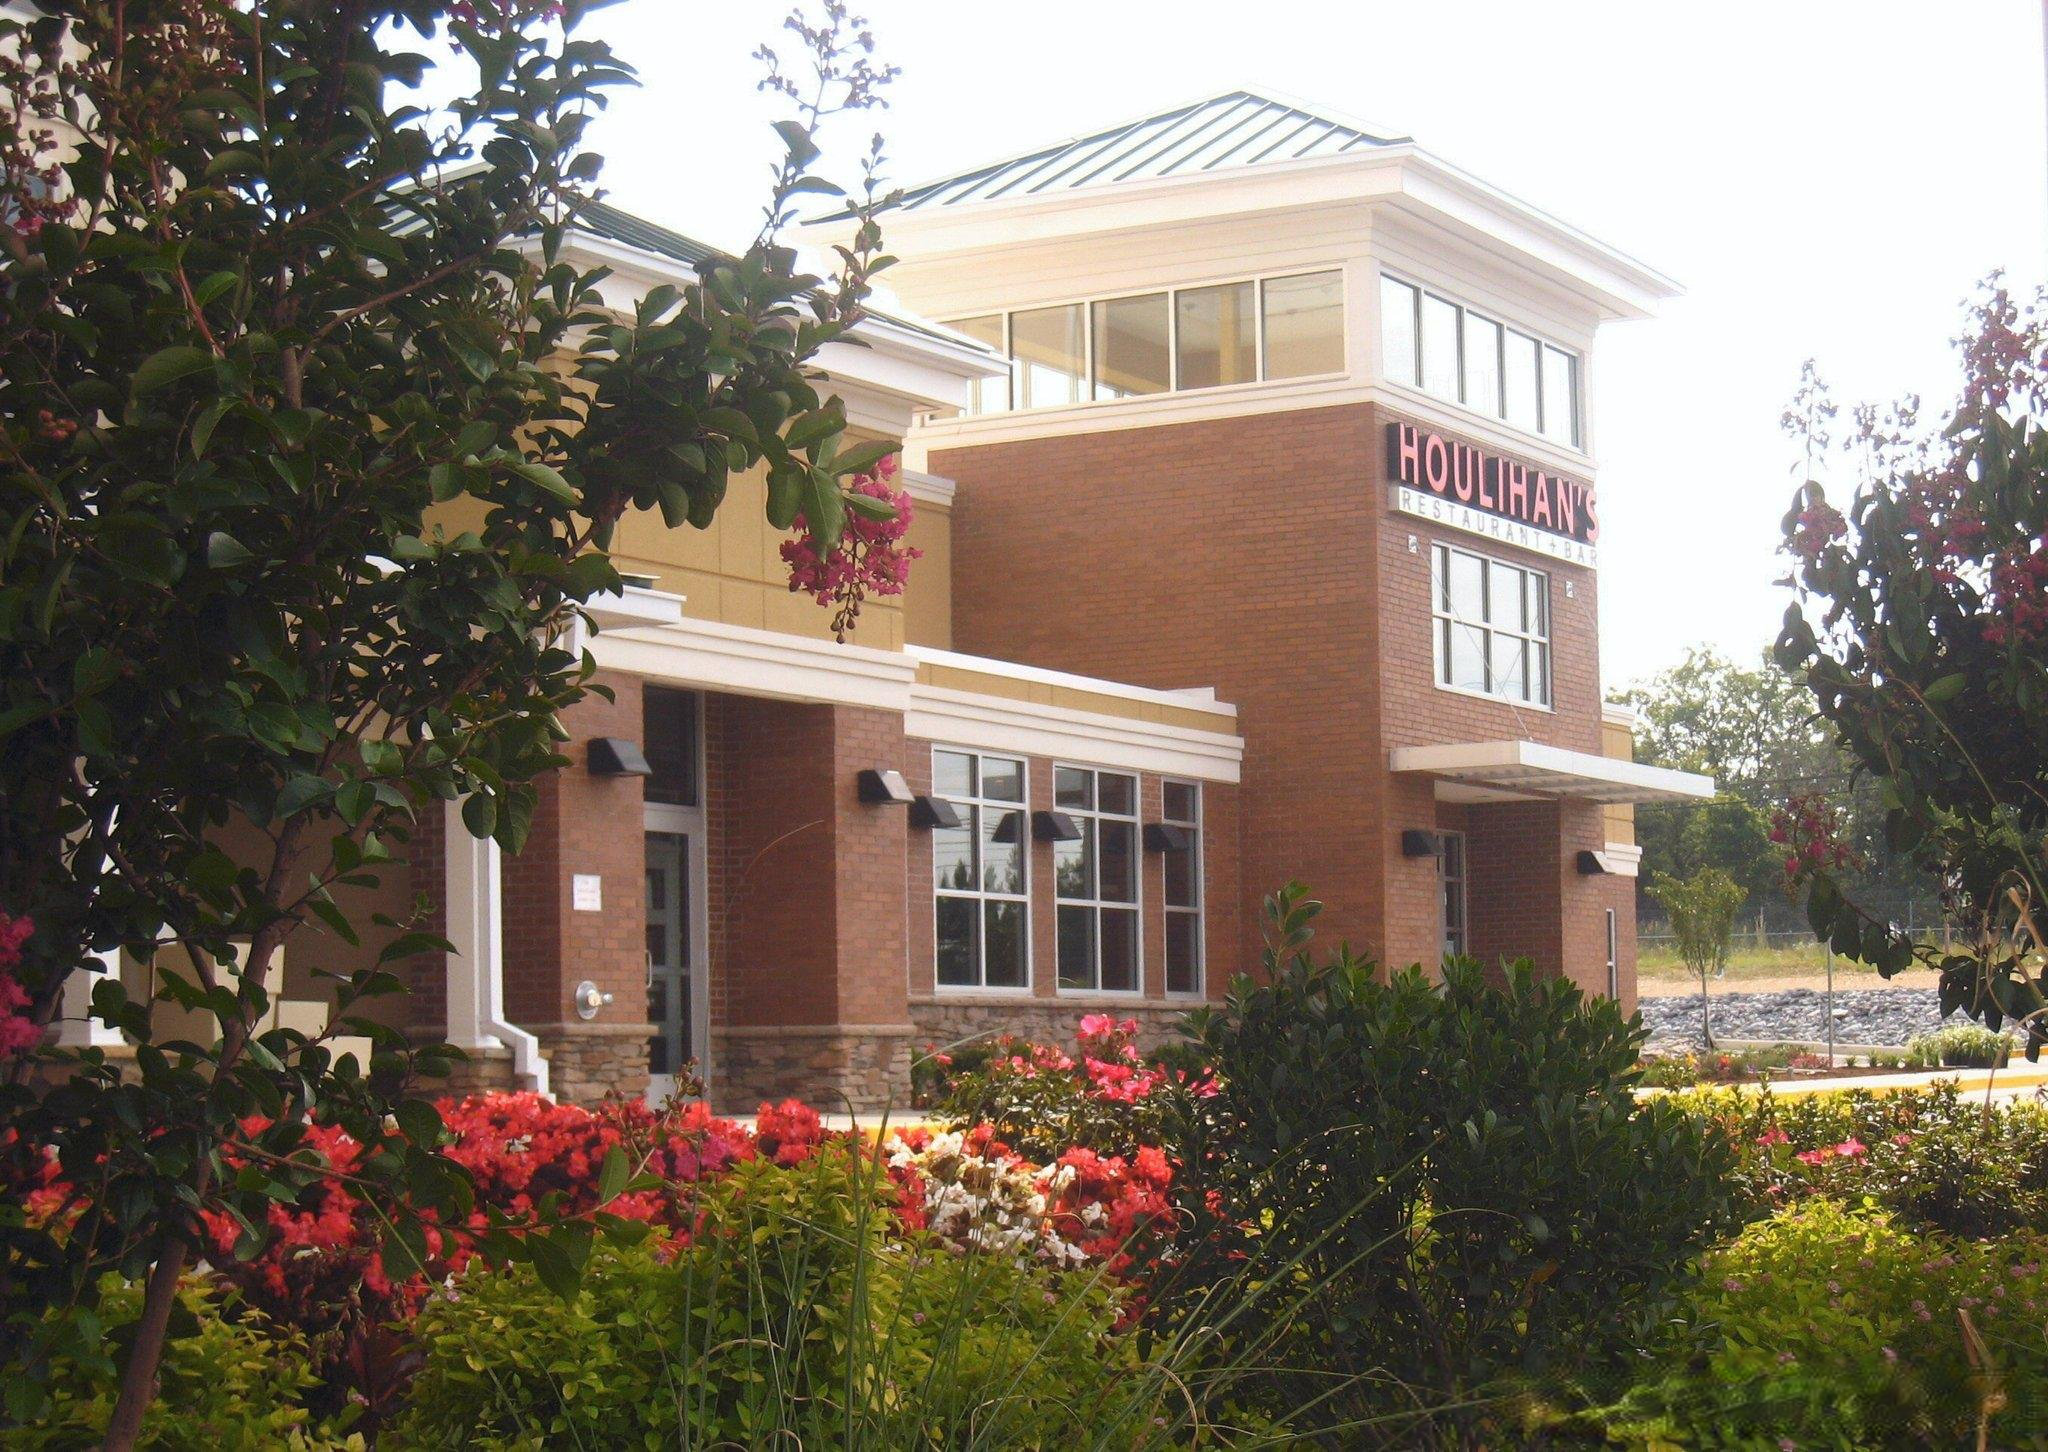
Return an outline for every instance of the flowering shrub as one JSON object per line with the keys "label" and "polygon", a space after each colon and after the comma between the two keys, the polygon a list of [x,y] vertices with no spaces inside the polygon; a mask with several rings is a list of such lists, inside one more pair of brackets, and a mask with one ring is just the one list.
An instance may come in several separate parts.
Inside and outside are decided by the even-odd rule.
{"label": "flowering shrub", "polygon": [[854,628],[866,597],[899,595],[907,582],[910,563],[922,555],[922,551],[905,543],[914,514],[909,494],[890,482],[899,471],[895,457],[889,455],[870,473],[857,474],[846,487],[849,511],[837,542],[821,552],[805,515],[798,514],[779,550],[789,572],[789,589],[834,606],[833,629],[841,643]]}
{"label": "flowering shrub", "polygon": [[26,1012],[30,1005],[30,997],[13,972],[21,963],[23,946],[35,929],[29,917],[12,917],[0,911],[0,1058],[24,1052],[40,1042],[41,1032]]}
{"label": "flowering shrub", "polygon": [[1099,1262],[1118,1278],[1131,1278],[1162,1251],[1171,1224],[1168,1198],[1173,1173],[1164,1152],[1154,1145],[1141,1148],[1129,1158],[1070,1148],[1048,1165],[1036,1165],[999,1140],[989,1125],[965,1130],[938,1130],[916,1127],[894,1132],[881,1145],[890,1173],[904,1193],[899,1210],[908,1225],[927,1230],[960,1250],[991,1250],[1067,1268]]}
{"label": "flowering shrub", "polygon": [[928,1050],[914,1072],[917,1103],[935,1119],[956,1126],[986,1124],[1008,1142],[1046,1162],[1077,1146],[1133,1159],[1146,1147],[1162,1144],[1169,1100],[1181,1095],[1208,1097],[1217,1091],[1212,1077],[1145,1057],[1136,1046],[1137,1022],[1097,1013],[1081,1018],[1074,1053],[1003,1034],[944,1053]]}
{"label": "flowering shrub", "polygon": [[1892,1211],[1900,1221],[1970,1238],[2030,1230],[2048,1234],[2048,1109],[2026,1102],[1987,1106],[1959,1094],[1952,1083],[1927,1089],[1876,1094],[1865,1091],[1780,1097],[1767,1091],[1747,1095],[1714,1090],[1673,1096],[1674,1104],[1718,1127],[1739,1152],[1736,1179],[1758,1214],[1819,1194],[1849,1202],[1871,1201]]}

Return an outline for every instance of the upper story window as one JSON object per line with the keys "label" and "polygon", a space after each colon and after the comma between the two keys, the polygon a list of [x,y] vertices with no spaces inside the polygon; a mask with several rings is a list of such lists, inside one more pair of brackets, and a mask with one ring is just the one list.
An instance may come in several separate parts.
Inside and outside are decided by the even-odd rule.
{"label": "upper story window", "polygon": [[935,828],[932,833],[935,894],[936,982],[943,987],[1016,989],[1028,987],[1027,928],[1027,853],[1025,764],[1021,759],[940,749],[933,754],[934,793],[957,807],[961,826]]}
{"label": "upper story window", "polygon": [[1153,292],[957,319],[949,325],[1011,359],[1010,377],[980,381],[973,389],[968,412],[978,414],[1128,398],[1152,394],[1340,373],[1344,366],[1343,289],[1341,272],[1331,270]]}
{"label": "upper story window", "polygon": [[1432,551],[1432,616],[1437,682],[1442,687],[1548,708],[1551,703],[1548,574],[1441,544]]}
{"label": "upper story window", "polygon": [[1511,327],[1443,297],[1390,276],[1381,275],[1382,368],[1386,377],[1574,448],[1582,447],[1580,365],[1576,354]]}

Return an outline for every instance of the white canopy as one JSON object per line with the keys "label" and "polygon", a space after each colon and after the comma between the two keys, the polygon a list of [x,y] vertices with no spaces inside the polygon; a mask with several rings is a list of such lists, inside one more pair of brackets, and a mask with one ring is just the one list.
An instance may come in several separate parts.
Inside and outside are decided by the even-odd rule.
{"label": "white canopy", "polygon": [[1712,797],[1716,788],[1711,777],[1551,746],[1525,739],[1396,747],[1391,754],[1391,770],[1397,773],[1422,773],[1501,796],[1575,800],[1606,804],[1622,804],[1669,800],[1692,800]]}

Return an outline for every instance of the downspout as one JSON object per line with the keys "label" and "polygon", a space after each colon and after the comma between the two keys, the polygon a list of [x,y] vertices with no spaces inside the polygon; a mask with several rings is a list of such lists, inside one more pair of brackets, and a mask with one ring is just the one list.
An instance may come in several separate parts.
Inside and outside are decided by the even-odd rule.
{"label": "downspout", "polygon": [[549,1095],[549,1065],[537,1036],[509,1021],[503,1013],[502,853],[495,840],[473,838],[462,820],[460,800],[445,803],[445,826],[448,935],[464,967],[449,974],[448,1014],[451,1039],[467,1051],[510,1047],[516,1081],[542,1095]]}

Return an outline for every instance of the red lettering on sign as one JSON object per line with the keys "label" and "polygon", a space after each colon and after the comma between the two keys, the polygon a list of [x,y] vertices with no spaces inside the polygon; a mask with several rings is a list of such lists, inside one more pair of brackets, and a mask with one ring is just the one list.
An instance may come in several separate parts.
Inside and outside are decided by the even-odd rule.
{"label": "red lettering on sign", "polygon": [[1535,476],[1530,519],[1532,523],[1545,528],[1553,528],[1554,520],[1552,511],[1550,482],[1548,477],[1540,472]]}
{"label": "red lettering on sign", "polygon": [[1398,464],[1397,476],[1402,483],[1414,484],[1418,481],[1419,447],[1418,432],[1413,425],[1399,425],[1396,446]]}
{"label": "red lettering on sign", "polygon": [[[1518,465],[1508,465],[1504,470],[1507,486],[1504,491],[1503,506],[1516,517],[1524,519],[1528,518],[1528,471]],[[1535,476],[1539,480],[1543,477],[1540,472]]]}
{"label": "red lettering on sign", "polygon": [[1425,486],[1437,496],[1449,495],[1474,508],[1589,544],[1598,540],[1598,524],[1594,492],[1589,486],[1412,425],[1389,422],[1386,433],[1388,474],[1405,486]]}
{"label": "red lettering on sign", "polygon": [[[1430,489],[1439,494],[1444,493],[1450,481],[1450,462],[1448,446],[1441,436],[1432,433],[1423,441],[1423,464],[1425,480]],[[1469,493],[1461,494],[1461,498],[1469,497]]]}

